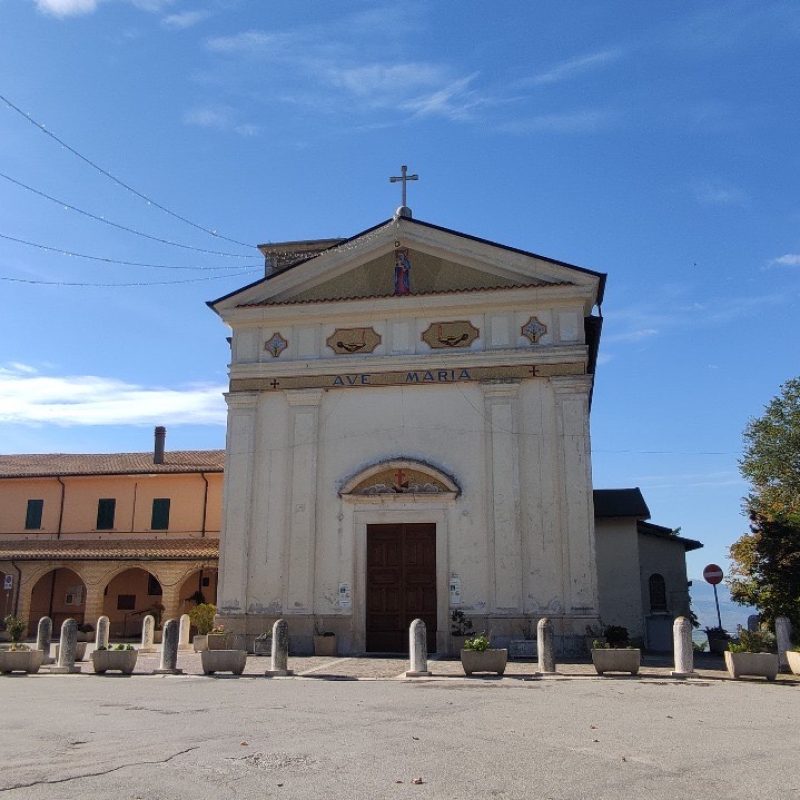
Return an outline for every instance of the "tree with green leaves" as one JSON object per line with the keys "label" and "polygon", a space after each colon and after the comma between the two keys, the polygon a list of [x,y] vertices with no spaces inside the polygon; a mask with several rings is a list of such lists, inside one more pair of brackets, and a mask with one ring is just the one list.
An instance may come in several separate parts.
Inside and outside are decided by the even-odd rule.
{"label": "tree with green leaves", "polygon": [[744,432],[745,449],[740,464],[741,473],[751,482],[751,490],[744,502],[750,518],[750,532],[739,538],[730,548],[732,567],[729,583],[732,599],[742,604],[756,606],[766,622],[772,624],[776,616],[789,616],[795,632],[800,632],[800,378],[786,382],[779,393],[766,407],[763,416],[750,420]]}

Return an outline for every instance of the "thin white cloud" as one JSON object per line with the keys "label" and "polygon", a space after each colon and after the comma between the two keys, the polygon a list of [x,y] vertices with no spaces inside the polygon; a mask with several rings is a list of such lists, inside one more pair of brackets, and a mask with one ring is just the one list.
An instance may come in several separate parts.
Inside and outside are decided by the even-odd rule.
{"label": "thin white cloud", "polygon": [[770,262],[772,265],[785,266],[792,266],[790,267],[800,266],[800,254],[793,254],[789,253],[774,259]]}
{"label": "thin white cloud", "polygon": [[524,82],[532,85],[539,86],[557,83],[570,79],[576,76],[617,61],[622,57],[622,51],[618,49],[609,49],[578,57],[562,62],[532,77]]}
{"label": "thin white cloud", "polygon": [[75,16],[94,12],[98,6],[99,0],[35,0],[36,6],[39,11],[52,16],[61,17]]}
{"label": "thin white cloud", "polygon": [[183,30],[192,27],[209,18],[211,14],[208,10],[195,10],[193,11],[184,11],[168,15],[161,20],[162,25],[173,30]]}
{"label": "thin white cloud", "polygon": [[140,386],[112,378],[88,375],[45,375],[29,365],[15,363],[0,367],[0,423],[37,426],[50,424],[68,427],[74,426],[134,424],[207,424],[224,425],[226,418],[225,404],[222,396],[225,386],[203,384],[174,388]]}
{"label": "thin white cloud", "polygon": [[692,186],[696,200],[703,205],[712,206],[741,206],[745,204],[747,198],[744,192],[739,188],[721,182],[707,180],[697,182]]}
{"label": "thin white cloud", "polygon": [[520,119],[500,124],[498,128],[502,131],[513,134],[544,133],[581,133],[597,131],[608,127],[613,120],[614,114],[608,110],[596,109],[587,109],[572,112],[543,114],[525,119]]}
{"label": "thin white cloud", "polygon": [[230,55],[257,55],[267,57],[272,57],[298,44],[297,35],[289,33],[270,33],[259,30],[250,30],[227,36],[212,37],[206,40],[206,46],[210,51]]}
{"label": "thin white cloud", "polygon": [[260,127],[252,123],[237,122],[234,110],[226,106],[195,107],[184,114],[183,120],[185,124],[202,128],[224,131],[232,131],[244,137],[256,136],[260,131]]}
{"label": "thin white cloud", "polygon": [[657,335],[659,331],[653,328],[643,328],[621,333],[609,335],[603,338],[606,343],[634,343],[639,342]]}
{"label": "thin white cloud", "polygon": [[347,68],[334,68],[328,71],[329,80],[335,85],[345,89],[356,95],[371,95],[375,93],[388,93],[395,95],[401,88],[405,90],[439,85],[447,80],[446,71],[440,66],[427,63],[409,63],[389,64],[374,63]]}

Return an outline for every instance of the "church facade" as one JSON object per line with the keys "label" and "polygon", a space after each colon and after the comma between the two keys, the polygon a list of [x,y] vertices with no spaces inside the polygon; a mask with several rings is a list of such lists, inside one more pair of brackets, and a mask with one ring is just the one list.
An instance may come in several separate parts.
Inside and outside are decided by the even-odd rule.
{"label": "church facade", "polygon": [[232,329],[223,521],[220,548],[218,615],[229,630],[259,634],[280,617],[288,619],[293,650],[310,653],[314,632],[336,632],[340,653],[398,652],[407,649],[408,625],[417,616],[426,621],[431,651],[454,652],[450,615],[459,609],[499,644],[518,638],[544,615],[553,620],[562,649],[569,652],[599,618],[589,419],[600,324],[603,274],[415,220],[404,207],[393,218],[347,240],[323,240],[262,246],[268,267],[264,278],[209,304]]}

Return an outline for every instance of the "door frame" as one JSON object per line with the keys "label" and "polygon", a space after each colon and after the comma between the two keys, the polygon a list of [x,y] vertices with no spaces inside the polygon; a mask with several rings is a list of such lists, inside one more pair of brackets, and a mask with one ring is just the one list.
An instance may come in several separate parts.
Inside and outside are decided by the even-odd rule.
{"label": "door frame", "polygon": [[436,652],[446,652],[449,628],[448,517],[449,503],[426,503],[424,508],[393,505],[389,508],[372,507],[353,511],[354,543],[354,562],[355,566],[353,599],[354,651],[366,653],[366,599],[367,577],[367,526],[373,524],[414,524],[425,523],[435,525],[437,619]]}

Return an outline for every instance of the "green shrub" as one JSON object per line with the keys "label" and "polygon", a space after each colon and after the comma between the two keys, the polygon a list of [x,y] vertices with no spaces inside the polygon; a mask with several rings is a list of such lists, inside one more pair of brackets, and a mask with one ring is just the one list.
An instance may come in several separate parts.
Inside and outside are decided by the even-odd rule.
{"label": "green shrub", "polygon": [[464,644],[464,649],[467,650],[479,652],[483,652],[490,648],[490,640],[483,632],[466,640]]}
{"label": "green shrub", "polygon": [[5,617],[4,622],[6,629],[13,644],[18,645],[27,624],[21,619],[13,615],[9,615]]}
{"label": "green shrub", "polygon": [[197,628],[199,635],[206,635],[212,631],[214,627],[214,618],[217,610],[215,605],[206,603],[195,605],[189,612],[191,623]]}
{"label": "green shrub", "polygon": [[740,632],[738,642],[734,641],[729,642],[728,646],[729,652],[741,652],[758,653],[775,652],[776,648],[776,643],[774,635],[767,631],[749,631],[743,628]]}
{"label": "green shrub", "polygon": [[473,621],[465,615],[461,609],[456,609],[451,612],[451,635],[456,636],[470,636],[473,632]]}
{"label": "green shrub", "polygon": [[604,631],[604,638],[606,639],[609,648],[625,648],[629,646],[629,634],[627,628],[623,626],[608,625]]}

